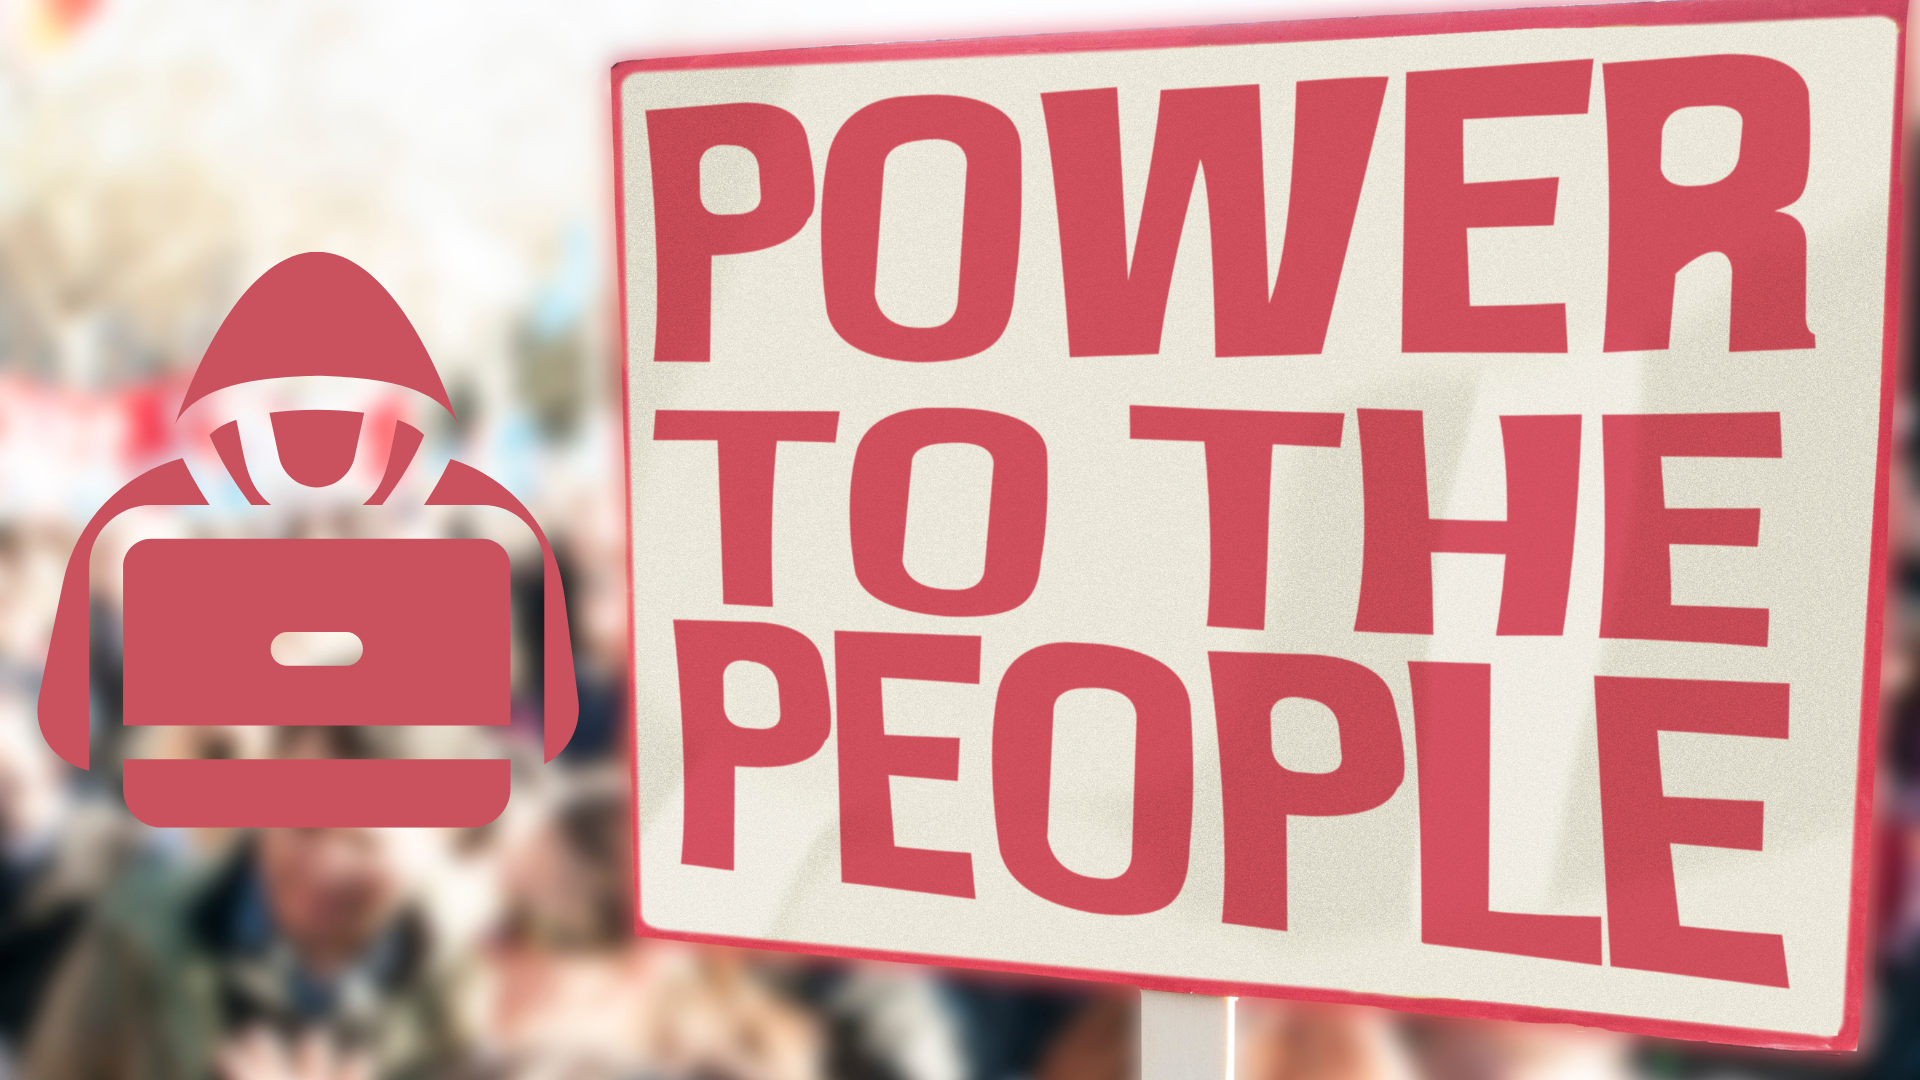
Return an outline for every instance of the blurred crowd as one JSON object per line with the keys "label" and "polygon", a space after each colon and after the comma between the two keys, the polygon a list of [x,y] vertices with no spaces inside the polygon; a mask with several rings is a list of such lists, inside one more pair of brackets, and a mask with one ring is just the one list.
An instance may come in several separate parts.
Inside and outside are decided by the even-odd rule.
{"label": "blurred crowd", "polygon": [[[253,6],[210,0],[0,0],[0,1080],[1119,1080],[1135,1076],[1137,997],[1119,988],[888,964],[852,963],[638,940],[631,935],[620,428],[612,325],[605,63],[652,31],[649,5],[294,4]],[[479,830],[155,830],[132,821],[121,802],[117,763],[129,756],[392,756],[396,749],[357,729],[131,729],[120,723],[119,558],[133,541],[153,535],[490,535],[498,523],[400,510],[372,519],[303,506],[257,513],[231,497],[180,523],[137,515],[112,530],[93,566],[93,769],[82,773],[56,759],[40,738],[33,714],[61,574],[80,528],[109,493],[145,467],[199,449],[204,429],[173,422],[188,373],[240,290],[280,257],[312,248],[341,252],[374,272],[413,318],[449,387],[457,416],[412,413],[429,438],[425,459],[459,456],[519,493],[552,535],[568,588],[581,706],[579,733],[556,765],[539,765],[541,572],[527,537],[502,531],[514,554],[514,720],[476,752],[513,761],[514,797],[500,821]],[[1920,603],[1920,525],[1902,494],[1920,449],[1903,403],[1894,515],[1873,1011],[1862,1055],[1784,1055],[1639,1040],[1575,1028],[1446,1020],[1365,1009],[1240,1001],[1236,1069],[1247,1080],[1610,1080],[1623,1077],[1920,1076],[1920,660],[1904,609]]]}

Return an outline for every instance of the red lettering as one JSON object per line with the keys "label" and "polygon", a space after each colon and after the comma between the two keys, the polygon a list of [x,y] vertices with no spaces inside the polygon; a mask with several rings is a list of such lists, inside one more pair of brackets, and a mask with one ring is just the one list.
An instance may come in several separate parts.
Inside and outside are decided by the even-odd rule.
{"label": "red lettering", "polygon": [[[1014,877],[1036,895],[1064,906],[1095,913],[1123,915],[1141,914],[1165,908],[1180,893],[1187,872],[1191,837],[1193,776],[1190,702],[1182,682],[1168,667],[1141,653],[1103,644],[1058,643],[1039,646],[1018,657],[1004,675],[996,699],[993,732],[993,785],[997,833],[1003,861]],[[1132,848],[1128,869],[1114,878],[1088,877],[1069,870],[1055,857],[1048,836],[1055,701],[1070,689],[1109,688],[1127,697],[1136,711]]]}
{"label": "red lettering", "polygon": [[1261,629],[1264,625],[1267,580],[1272,451],[1274,445],[1337,447],[1341,441],[1344,414],[1174,408],[1131,406],[1131,438],[1204,443],[1209,503],[1210,543],[1209,626]]}
{"label": "red lettering", "polygon": [[958,738],[888,735],[884,729],[882,679],[908,679],[977,684],[981,638],[968,636],[839,632],[835,636],[842,881],[852,883],[972,898],[974,893],[970,854],[895,845],[889,777],[902,776],[954,781],[958,776]]}
{"label": "red lettering", "polygon": [[1361,587],[1355,629],[1366,632],[1431,634],[1432,630],[1432,552],[1487,553],[1505,555],[1498,635],[1561,635],[1569,590],[1577,504],[1581,421],[1579,416],[1502,416],[1508,516],[1504,521],[1434,519],[1430,517],[1422,415],[1419,411],[1359,409],[1358,416],[1361,441],[1365,530]]}
{"label": "red lettering", "polygon": [[[682,863],[730,870],[734,867],[735,771],[743,767],[779,767],[805,761],[822,747],[830,731],[830,707],[823,662],[814,643],[795,630],[771,623],[674,620],[681,705],[685,796]],[[778,687],[779,720],[770,728],[747,728],[732,723],[725,711],[724,672],[734,662],[760,663],[774,674]]]}
{"label": "red lettering", "polygon": [[1387,81],[1380,77],[1298,82],[1290,190],[1281,262],[1271,293],[1267,289],[1266,218],[1258,86],[1163,90],[1133,259],[1128,264],[1117,94],[1113,88],[1043,94],[1057,204],[1071,356],[1157,354],[1173,266],[1196,175],[1205,171],[1212,251],[1217,355],[1224,356],[1315,354],[1323,347]]}
{"label": "red lettering", "polygon": [[[1392,696],[1382,679],[1362,665],[1330,656],[1211,652],[1210,659],[1221,764],[1225,858],[1224,923],[1287,930],[1287,820],[1289,816],[1338,816],[1363,812],[1383,804],[1398,788],[1404,776],[1403,746]],[[1279,765],[1272,750],[1272,709],[1279,701],[1296,697],[1319,701],[1332,711],[1339,727],[1340,766],[1327,773],[1298,772]]]}
{"label": "red lettering", "polygon": [[[1783,210],[1803,194],[1810,161],[1809,89],[1797,71],[1778,60],[1746,55],[1717,55],[1604,64],[1608,138],[1610,221],[1605,351],[1665,350],[1669,345],[1676,273],[1704,253],[1723,252],[1732,267],[1729,348],[1734,351],[1813,348],[1816,340],[1806,323],[1806,237],[1801,223]],[[1682,108],[1719,105],[1739,112],[1742,125],[1737,163],[1731,174],[1711,184],[1681,185],[1667,180],[1662,168],[1663,135],[1668,117]]]}
{"label": "red lettering", "polygon": [[[867,431],[856,452],[851,476],[850,521],[852,556],[857,579],[874,598],[904,610],[942,616],[981,616],[1009,611],[1025,602],[1037,584],[1044,544],[1047,501],[1047,451],[1041,436],[1027,424],[1005,414],[971,409],[918,409],[887,416]],[[925,586],[911,577],[903,561],[913,456],[924,447],[946,443],[967,443],[985,448],[993,458],[985,563],[980,582],[961,590]]]}
{"label": "red lettering", "polygon": [[1766,646],[1770,613],[1764,608],[1672,605],[1670,545],[1681,544],[1756,547],[1759,541],[1759,509],[1675,508],[1664,505],[1663,457],[1721,457],[1776,458],[1782,456],[1779,413],[1612,415],[1603,417],[1606,525],[1600,637],[1681,641]]}
{"label": "red lettering", "polygon": [[1588,107],[1592,60],[1411,72],[1407,76],[1402,339],[1404,352],[1566,352],[1565,304],[1473,305],[1470,300],[1467,230],[1471,228],[1544,226],[1555,222],[1557,177],[1470,183],[1464,181],[1464,121],[1468,119],[1585,114]]}
{"label": "red lettering", "polygon": [[660,441],[713,441],[717,442],[723,600],[724,604],[772,606],[772,512],[777,443],[785,441],[832,442],[836,440],[837,412],[782,412],[657,410],[653,438]]}
{"label": "red lettering", "polygon": [[1411,662],[1410,669],[1419,787],[1423,943],[1595,964],[1602,963],[1601,917],[1509,913],[1490,910],[1490,664]]}
{"label": "red lettering", "polygon": [[1615,966],[1781,987],[1789,986],[1781,935],[1682,926],[1679,921],[1670,845],[1681,844],[1761,851],[1764,807],[1759,801],[1669,797],[1662,794],[1658,732],[1673,731],[1785,739],[1788,735],[1789,687],[1785,684],[1598,676],[1595,685],[1610,964]]}
{"label": "red lettering", "polygon": [[[814,205],[813,169],[805,130],[797,118],[786,111],[767,104],[739,103],[647,111],[646,115],[654,208],[657,292],[654,360],[707,362],[710,358],[712,261],[714,256],[762,250],[795,236],[810,216]],[[701,196],[700,162],[706,151],[720,145],[740,146],[753,154],[758,165],[760,201],[753,210],[737,214],[713,214],[706,209]]]}
{"label": "red lettering", "polygon": [[[861,109],[848,119],[833,140],[825,170],[821,232],[822,273],[828,317],[844,341],[872,355],[903,361],[946,361],[977,354],[997,341],[1011,316],[1018,259],[1021,210],[1021,153],[1017,128],[1000,110],[974,99],[942,95],[887,98]],[[912,327],[895,323],[880,310],[875,291],[885,160],[895,147],[918,140],[943,140],[959,146],[966,156],[958,298],[954,315],[936,327]]]}

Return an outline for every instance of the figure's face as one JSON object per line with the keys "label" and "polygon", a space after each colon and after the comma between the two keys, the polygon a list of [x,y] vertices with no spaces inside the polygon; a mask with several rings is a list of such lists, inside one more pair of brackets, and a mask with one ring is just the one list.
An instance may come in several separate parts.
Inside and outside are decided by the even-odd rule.
{"label": "figure's face", "polygon": [[274,829],[262,831],[258,849],[259,867],[273,922],[315,974],[329,975],[361,954],[395,913],[399,898],[399,879],[382,836],[368,829]]}
{"label": "figure's face", "polygon": [[280,462],[287,474],[297,482],[312,488],[328,487],[346,475],[354,463],[364,417],[360,411],[303,409],[272,412],[270,416]]}

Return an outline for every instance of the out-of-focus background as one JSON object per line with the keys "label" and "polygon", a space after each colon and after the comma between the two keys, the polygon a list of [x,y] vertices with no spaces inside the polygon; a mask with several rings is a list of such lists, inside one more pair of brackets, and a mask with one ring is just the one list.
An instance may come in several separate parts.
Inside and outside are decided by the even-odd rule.
{"label": "out-of-focus background", "polygon": [[[380,1078],[542,1080],[1118,1080],[1134,1076],[1135,996],[1117,988],[899,965],[851,964],[632,939],[626,826],[623,511],[607,70],[616,59],[782,45],[1388,11],[1232,0],[1182,10],[1167,0],[993,0],[933,3],[610,0],[242,3],[232,0],[0,0],[0,1080],[339,1080]],[[515,761],[515,796],[495,826],[457,834],[276,831],[232,836],[147,829],[119,801],[118,762],[128,756],[393,753],[329,731],[130,729],[120,725],[120,555],[148,535],[495,535],[514,552],[514,724],[477,751]],[[398,391],[354,406],[409,419],[428,435],[415,475],[454,455],[489,472],[525,500],[552,537],[568,582],[582,711],[578,735],[557,766],[539,766],[538,554],[510,518],[428,512],[409,486],[377,513],[317,502],[259,476],[275,506],[247,508],[205,448],[212,424],[238,417],[257,464],[274,390],[227,392],[174,423],[187,379],[224,314],[254,278],[284,257],[310,249],[342,253],[374,273],[412,318],[448,386],[458,419]],[[1868,1050],[1848,1056],[1774,1054],[1637,1040],[1584,1029],[1444,1020],[1371,1010],[1241,1000],[1236,1064],[1247,1080],[1518,1078],[1920,1076],[1920,707],[1910,609],[1920,602],[1920,525],[1905,495],[1919,449],[1904,396],[1899,414],[1875,954]],[[45,749],[33,716],[61,574],[79,531],[106,496],[146,467],[186,454],[215,504],[192,514],[132,515],[106,530],[93,563],[93,770],[71,770]],[[365,458],[383,458],[386,435],[369,433]],[[354,474],[363,499],[379,466]]]}

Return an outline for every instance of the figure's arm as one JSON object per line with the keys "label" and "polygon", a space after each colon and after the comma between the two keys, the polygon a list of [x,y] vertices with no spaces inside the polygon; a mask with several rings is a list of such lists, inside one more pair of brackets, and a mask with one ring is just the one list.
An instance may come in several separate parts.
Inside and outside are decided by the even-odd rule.
{"label": "figure's arm", "polygon": [[426,500],[427,505],[485,505],[505,509],[519,517],[532,531],[540,545],[544,566],[544,758],[550,762],[566,745],[574,731],[579,709],[564,590],[556,560],[544,531],[516,497],[496,481],[477,470],[458,461],[449,461],[445,471]]}
{"label": "figure's arm", "polygon": [[94,543],[105,525],[127,510],[150,505],[207,505],[183,459],[176,459],[141,474],[120,489],[95,514],[81,534],[70,557],[64,576],[38,702],[39,723],[47,743],[62,759],[84,770],[89,765],[89,566]]}

